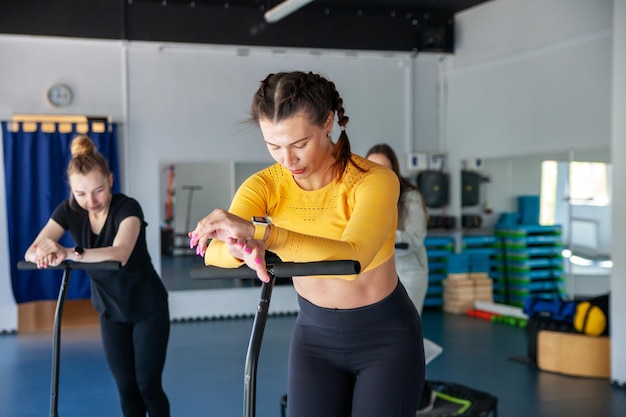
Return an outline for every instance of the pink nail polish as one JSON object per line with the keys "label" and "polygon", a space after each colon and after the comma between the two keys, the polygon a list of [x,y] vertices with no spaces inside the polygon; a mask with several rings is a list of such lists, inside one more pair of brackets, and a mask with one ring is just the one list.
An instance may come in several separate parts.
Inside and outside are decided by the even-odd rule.
{"label": "pink nail polish", "polygon": [[253,250],[249,247],[246,247],[244,250],[245,253],[250,254],[252,251]]}
{"label": "pink nail polish", "polygon": [[256,259],[255,257],[255,262],[256,264],[260,264],[261,263],[261,259],[257,257]]}

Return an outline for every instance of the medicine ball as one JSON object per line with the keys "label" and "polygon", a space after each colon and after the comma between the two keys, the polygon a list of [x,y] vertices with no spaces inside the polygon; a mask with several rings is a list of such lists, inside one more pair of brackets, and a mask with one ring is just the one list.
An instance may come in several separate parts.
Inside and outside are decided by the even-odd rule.
{"label": "medicine ball", "polygon": [[608,335],[609,331],[609,295],[605,295],[579,302],[576,307],[576,311],[573,322],[575,329],[579,332],[591,336],[599,336]]}

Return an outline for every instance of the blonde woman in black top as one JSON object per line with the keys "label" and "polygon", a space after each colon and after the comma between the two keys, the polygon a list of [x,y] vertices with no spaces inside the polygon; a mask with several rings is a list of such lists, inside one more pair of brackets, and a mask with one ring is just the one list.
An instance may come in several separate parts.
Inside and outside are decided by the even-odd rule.
{"label": "blonde woman in black top", "polygon": [[[25,260],[37,264],[39,268],[58,265],[65,260],[84,262],[119,261],[123,266],[118,271],[90,271],[92,302],[100,317],[100,328],[107,361],[118,387],[123,415],[129,417],[170,417],[169,401],[163,390],[161,380],[165,360],[170,328],[167,292],[152,264],[147,248],[145,232],[146,225],[141,208],[137,201],[122,194],[112,194],[113,178],[106,161],[88,136],[77,136],[71,144],[72,157],[67,173],[72,196],[60,204],[25,253]],[[72,248],[61,246],[58,240],[69,230],[76,246]]]}

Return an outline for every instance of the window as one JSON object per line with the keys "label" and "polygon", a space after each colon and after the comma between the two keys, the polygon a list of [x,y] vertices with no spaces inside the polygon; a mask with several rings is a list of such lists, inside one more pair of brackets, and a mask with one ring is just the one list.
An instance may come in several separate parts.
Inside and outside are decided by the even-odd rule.
{"label": "window", "polygon": [[540,199],[540,224],[545,225],[553,225],[555,222],[555,216],[557,192],[558,166],[557,161],[543,161],[542,166],[541,192]]}
{"label": "window", "polygon": [[554,224],[557,210],[563,199],[572,205],[583,206],[606,206],[610,204],[610,195],[608,177],[608,164],[599,162],[561,162],[550,160],[542,163],[540,223],[546,225]]}
{"label": "window", "polygon": [[570,173],[569,177],[570,189],[570,203],[577,205],[590,205],[605,206],[609,204],[609,196],[607,184],[607,166],[605,163],[591,162],[572,162],[570,165]]}

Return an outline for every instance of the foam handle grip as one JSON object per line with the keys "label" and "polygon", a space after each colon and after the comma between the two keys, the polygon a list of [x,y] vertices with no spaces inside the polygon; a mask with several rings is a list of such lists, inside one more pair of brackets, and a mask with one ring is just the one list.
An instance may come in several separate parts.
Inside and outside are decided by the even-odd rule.
{"label": "foam handle grip", "polygon": [[[328,275],[351,275],[360,273],[360,265],[358,261],[344,260],[336,260],[332,261],[300,262],[279,262],[272,265],[268,265],[268,271],[275,276],[279,278],[286,278],[295,276]],[[190,271],[190,277],[194,279],[252,279],[257,278],[256,272],[245,265],[237,268],[223,268],[212,266],[208,266],[195,268]]]}
{"label": "foam handle grip", "polygon": [[280,277],[305,276],[328,275],[349,275],[358,274],[360,271],[360,265],[358,261],[342,260],[338,260],[336,261],[324,261],[304,263],[289,262],[279,263],[275,264],[271,269],[275,276]]}
{"label": "foam handle grip", "polygon": [[257,277],[256,272],[245,265],[235,268],[224,268],[213,266],[205,266],[193,268],[190,271],[190,277],[193,279],[250,279]]}
{"label": "foam handle grip", "polygon": [[[41,269],[48,270],[64,270],[68,265],[73,270],[117,270],[121,268],[121,263],[118,261],[107,261],[91,263],[76,262],[70,261],[64,261],[57,266],[50,266]],[[18,270],[34,270],[38,269],[36,263],[33,263],[24,261],[20,261],[17,265]]]}

